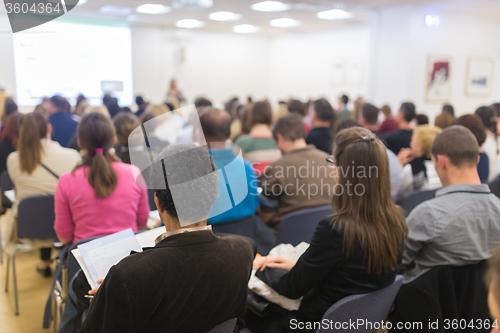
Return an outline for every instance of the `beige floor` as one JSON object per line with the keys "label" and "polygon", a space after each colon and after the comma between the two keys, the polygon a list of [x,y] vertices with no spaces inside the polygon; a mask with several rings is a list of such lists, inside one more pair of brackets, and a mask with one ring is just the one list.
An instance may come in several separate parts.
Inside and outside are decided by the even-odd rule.
{"label": "beige floor", "polygon": [[52,330],[42,330],[43,316],[45,303],[50,291],[52,280],[51,278],[44,278],[36,272],[35,267],[39,257],[39,251],[33,251],[29,252],[21,253],[16,256],[16,267],[18,279],[19,305],[20,315],[15,317],[15,310],[12,277],[12,266],[10,270],[9,287],[9,292],[5,293],[5,276],[6,262],[4,257],[4,264],[0,266],[0,333],[46,333]]}

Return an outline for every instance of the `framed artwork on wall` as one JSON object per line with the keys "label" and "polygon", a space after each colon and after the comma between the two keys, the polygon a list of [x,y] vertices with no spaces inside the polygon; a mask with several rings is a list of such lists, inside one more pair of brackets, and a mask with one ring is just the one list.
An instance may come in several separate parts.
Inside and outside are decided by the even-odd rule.
{"label": "framed artwork on wall", "polygon": [[427,103],[444,103],[450,100],[451,94],[451,75],[453,58],[451,56],[433,55],[429,55],[427,62],[427,75],[426,98]]}
{"label": "framed artwork on wall", "polygon": [[469,57],[467,63],[466,82],[465,91],[465,95],[469,97],[482,97],[486,98],[490,97],[492,91],[492,87],[494,71],[494,60],[490,58],[474,57]]}

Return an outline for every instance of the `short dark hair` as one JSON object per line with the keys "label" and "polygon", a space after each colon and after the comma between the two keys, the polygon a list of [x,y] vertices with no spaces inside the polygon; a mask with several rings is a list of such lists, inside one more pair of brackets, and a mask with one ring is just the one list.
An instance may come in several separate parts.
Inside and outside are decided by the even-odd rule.
{"label": "short dark hair", "polygon": [[212,107],[212,102],[209,100],[203,97],[200,97],[196,99],[194,104],[196,108],[205,107]]}
{"label": "short dark hair", "polygon": [[326,99],[322,98],[317,100],[313,103],[316,116],[318,120],[333,123],[335,119],[335,113],[332,106],[331,105]]}
{"label": "short dark hair", "polygon": [[271,126],[273,119],[272,109],[267,101],[259,101],[254,104],[250,111],[250,127],[259,124],[265,124]]}
{"label": "short dark hair", "polygon": [[355,120],[351,119],[344,119],[346,120],[342,120],[340,123],[339,122],[335,128],[335,133],[337,133],[344,129],[346,129],[354,127],[362,127],[360,123]]}
{"label": "short dark hair", "polygon": [[51,103],[57,108],[58,112],[70,112],[70,105],[66,98],[63,97],[59,95],[55,95],[50,98]]}
{"label": "short dark hair", "polygon": [[431,151],[433,156],[442,155],[446,156],[454,166],[459,167],[465,166],[472,167],[477,165],[479,153],[479,147],[477,139],[470,130],[460,125],[455,125],[447,128],[437,135],[432,145]]}
{"label": "short dark hair", "polygon": [[200,117],[200,124],[206,139],[221,140],[226,141],[230,136],[232,119],[230,115],[225,111],[216,109],[209,109],[203,113]]}
{"label": "short dark hair", "polygon": [[[219,180],[218,172],[213,159],[206,149],[192,143],[171,145],[164,148],[154,160],[150,170],[150,187],[154,190],[159,203],[169,216],[176,218],[178,217],[182,226],[197,223],[206,220],[218,196]],[[175,191],[175,201],[172,192],[172,186],[184,184],[186,186],[176,186]]]}
{"label": "short dark hair", "polygon": [[348,96],[344,94],[344,95],[341,96],[342,103],[347,105],[349,101],[349,97]]}
{"label": "short dark hair", "polygon": [[139,106],[143,104],[144,104],[144,100],[142,96],[137,96],[135,102],[136,100],[136,104]]}
{"label": "short dark hair", "polygon": [[376,125],[378,120],[379,112],[381,110],[372,104],[368,103],[365,103],[362,107],[362,117],[368,125]]}
{"label": "short dark hair", "polygon": [[500,103],[493,103],[490,107],[494,110],[497,117],[500,117]]}
{"label": "short dark hair", "polygon": [[16,102],[11,98],[7,98],[5,101],[4,108],[4,112],[5,116],[7,116],[17,111],[18,111],[18,106]]}
{"label": "short dark hair", "polygon": [[419,125],[424,125],[429,124],[429,120],[427,116],[428,115],[423,114],[419,114],[415,117],[418,126]]}
{"label": "short dark hair", "polygon": [[299,100],[295,100],[295,99],[288,102],[288,110],[290,113],[294,113],[298,114],[302,117],[305,117],[306,113],[305,105]]}
{"label": "short dark hair", "polygon": [[400,112],[402,112],[404,117],[404,119],[406,122],[410,122],[415,118],[416,114],[416,109],[415,105],[411,102],[405,102],[404,104],[403,102],[400,108]]}
{"label": "short dark hair", "polygon": [[480,117],[475,114],[468,114],[460,117],[456,120],[456,124],[463,126],[469,129],[476,138],[479,146],[483,145],[486,139],[486,135],[483,124]]}
{"label": "short dark hair", "polygon": [[479,116],[481,119],[483,124],[486,128],[491,129],[495,126],[496,126],[495,116],[495,112],[493,108],[485,106],[482,106],[475,111],[475,114]]}
{"label": "short dark hair", "polygon": [[446,112],[450,114],[454,117],[455,115],[454,111],[454,107],[453,106],[449,104],[445,104],[444,106],[443,104],[442,111],[445,112]]}
{"label": "short dark hair", "polygon": [[279,119],[275,126],[273,130],[273,137],[277,142],[278,134],[281,134],[285,140],[293,142],[299,139],[306,139],[307,135],[302,119],[299,115],[295,114],[288,114]]}

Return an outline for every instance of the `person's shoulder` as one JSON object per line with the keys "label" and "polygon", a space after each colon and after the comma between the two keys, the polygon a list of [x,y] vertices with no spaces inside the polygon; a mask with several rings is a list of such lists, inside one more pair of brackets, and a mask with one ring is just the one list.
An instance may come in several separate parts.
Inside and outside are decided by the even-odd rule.
{"label": "person's shoulder", "polygon": [[314,156],[318,158],[325,159],[330,156],[329,154],[311,145],[310,145],[309,149],[305,151],[306,153]]}
{"label": "person's shoulder", "polygon": [[235,235],[233,236],[219,237],[219,241],[223,246],[231,249],[231,253],[238,255],[242,257],[248,257],[252,262],[253,254],[253,246],[247,241],[243,238]]}
{"label": "person's shoulder", "polygon": [[15,152],[10,153],[7,158],[7,165],[17,163],[18,165],[19,161],[19,152],[17,151],[13,151]]}
{"label": "person's shoulder", "polygon": [[427,200],[421,203],[414,208],[408,216],[406,220],[409,222],[413,220],[429,220],[429,219],[433,220],[433,218],[428,217],[433,216],[434,212],[434,206],[439,205],[440,197],[436,197],[429,200]]}

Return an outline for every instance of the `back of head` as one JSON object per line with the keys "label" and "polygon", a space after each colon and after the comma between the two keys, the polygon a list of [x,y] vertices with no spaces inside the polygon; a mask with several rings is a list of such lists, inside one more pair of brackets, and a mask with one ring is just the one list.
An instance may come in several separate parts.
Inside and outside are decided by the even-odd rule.
{"label": "back of head", "polygon": [[429,120],[427,116],[428,115],[423,114],[419,114],[415,117],[418,126],[419,125],[424,125],[429,124]]}
{"label": "back of head", "polygon": [[[407,232],[406,222],[402,211],[392,201],[388,158],[385,145],[368,130],[358,127],[353,127],[339,132],[335,138],[334,154],[336,165],[334,172],[339,178],[334,188],[333,206],[337,216],[337,221],[344,229],[344,253],[348,256],[352,255],[355,247],[359,244],[365,257],[369,271],[374,271],[380,274],[396,268],[398,257],[402,249],[403,240]],[[355,172],[350,172],[350,168],[355,168]]]}
{"label": "back of head", "polygon": [[433,142],[438,134],[442,131],[439,127],[433,126],[427,125],[429,124],[425,124],[416,127],[413,134],[416,138],[416,140],[422,147],[422,152],[424,157],[431,158],[431,150]]}
{"label": "back of head", "polygon": [[435,126],[436,126],[442,129],[445,129],[453,125],[454,121],[454,118],[448,113],[442,113],[435,118]]}
{"label": "back of head", "polygon": [[63,97],[59,95],[55,95],[50,98],[51,103],[53,104],[57,111],[55,112],[66,112],[66,113],[70,112],[70,105],[68,101]]}
{"label": "back of head", "polygon": [[392,116],[392,110],[390,106],[389,105],[386,105],[382,106],[381,110],[383,114],[387,117],[388,116]]}
{"label": "back of head", "polygon": [[439,155],[446,156],[454,166],[460,168],[464,167],[467,168],[476,167],[477,165],[479,153],[479,146],[476,138],[469,129],[459,125],[454,125],[443,130],[435,139],[432,146],[432,154],[435,158]]}
{"label": "back of head", "polygon": [[212,107],[212,102],[209,100],[203,97],[200,97],[196,99],[194,104],[197,109],[199,108]]}
{"label": "back of head", "polygon": [[104,105],[108,107],[112,103],[114,102],[114,98],[110,95],[112,94],[106,93],[103,97],[103,99],[102,100]]}
{"label": "back of head", "polygon": [[490,106],[495,112],[495,116],[497,117],[500,117],[500,103],[495,103]]}
{"label": "back of head", "polygon": [[335,132],[337,133],[344,129],[355,127],[359,127],[362,128],[362,125],[358,122],[356,120],[350,119],[345,119],[338,123],[336,127],[335,128]]}
{"label": "back of head", "polygon": [[203,132],[208,143],[213,142],[223,142],[227,140],[230,136],[232,119],[230,115],[225,111],[216,109],[209,109],[203,113],[200,117],[200,124]]}
{"label": "back of head", "polygon": [[133,130],[142,125],[138,117],[133,114],[129,112],[120,112],[113,118],[113,122],[116,132],[117,139],[119,144],[124,147],[129,147],[129,141],[128,139]]}
{"label": "back of head", "polygon": [[111,163],[117,160],[115,156],[111,154],[110,149],[114,146],[115,130],[113,124],[110,119],[100,113],[88,113],[82,117],[77,129],[79,143],[86,152],[82,165],[90,167],[88,174],[88,182],[94,188],[96,196],[102,198],[110,197],[115,191],[117,184],[117,175]]}
{"label": "back of head", "polygon": [[169,216],[179,219],[181,226],[185,226],[204,221],[208,218],[210,211],[218,196],[219,178],[216,166],[210,154],[203,147],[191,143],[172,145],[164,148],[154,160],[151,168],[150,179],[151,188],[155,190],[159,203]]}
{"label": "back of head", "polygon": [[18,111],[18,106],[16,102],[11,98],[7,98],[5,101],[4,110],[4,117],[8,116],[13,113]]}
{"label": "back of head", "polygon": [[19,136],[19,132],[21,123],[24,115],[19,112],[14,112],[9,115],[5,120],[3,129],[1,133],[1,138],[2,140],[10,143],[12,147],[16,147]]}
{"label": "back of head", "polygon": [[273,117],[272,110],[270,104],[266,101],[260,101],[255,103],[250,111],[250,127],[260,124],[264,124],[270,126],[272,123]]}
{"label": "back of head", "polygon": [[229,100],[229,101],[225,103],[224,108],[228,113],[233,114],[233,113],[240,104],[239,99],[236,97],[234,97]]}
{"label": "back of head", "polygon": [[342,95],[341,98],[342,103],[346,105],[349,103],[349,97],[346,95]]}
{"label": "back of head", "polygon": [[443,113],[447,113],[454,117],[455,115],[454,111],[454,107],[453,106],[449,104],[445,104],[444,106],[443,104],[442,111]]}
{"label": "back of head", "polygon": [[367,103],[362,106],[362,117],[367,125],[376,125],[378,121],[379,111],[379,109],[375,106],[371,104]]}
{"label": "back of head", "polygon": [[318,120],[326,122],[334,123],[335,119],[335,113],[332,106],[331,105],[326,99],[322,98],[317,100],[313,103],[316,116]]}
{"label": "back of head", "polygon": [[414,104],[410,102],[405,102],[404,104],[403,102],[400,108],[400,111],[403,115],[403,119],[407,122],[409,123],[410,122],[415,118],[416,114],[416,108]]}
{"label": "back of head", "polygon": [[484,130],[484,126],[479,116],[475,114],[468,114],[458,118],[455,124],[463,126],[471,131],[476,138],[479,146],[482,146],[486,139],[486,134]]}
{"label": "back of head", "polygon": [[301,116],[301,117],[305,117],[306,113],[305,104],[298,100],[290,100],[288,104],[288,111],[291,113],[295,113]]}
{"label": "back of head", "polygon": [[48,122],[41,114],[35,113],[31,113],[24,116],[21,122],[18,141],[18,149],[20,161],[20,170],[29,174],[32,174],[36,167],[42,163],[42,156],[44,152],[41,140],[47,138],[48,130]]}
{"label": "back of head", "polygon": [[307,137],[307,133],[305,129],[303,124],[302,119],[299,115],[295,114],[288,114],[278,120],[273,130],[273,136],[276,141],[278,140],[278,134],[281,134],[285,140],[292,142],[300,139],[304,139]]}
{"label": "back of head", "polygon": [[139,106],[142,106],[144,104],[144,100],[142,96],[137,96],[135,102],[136,100],[136,104]]}
{"label": "back of head", "polygon": [[482,107],[478,108],[475,112],[475,114],[479,116],[481,119],[483,123],[484,127],[495,133],[497,131],[492,129],[496,128],[496,121],[495,112],[493,108],[485,106]]}

